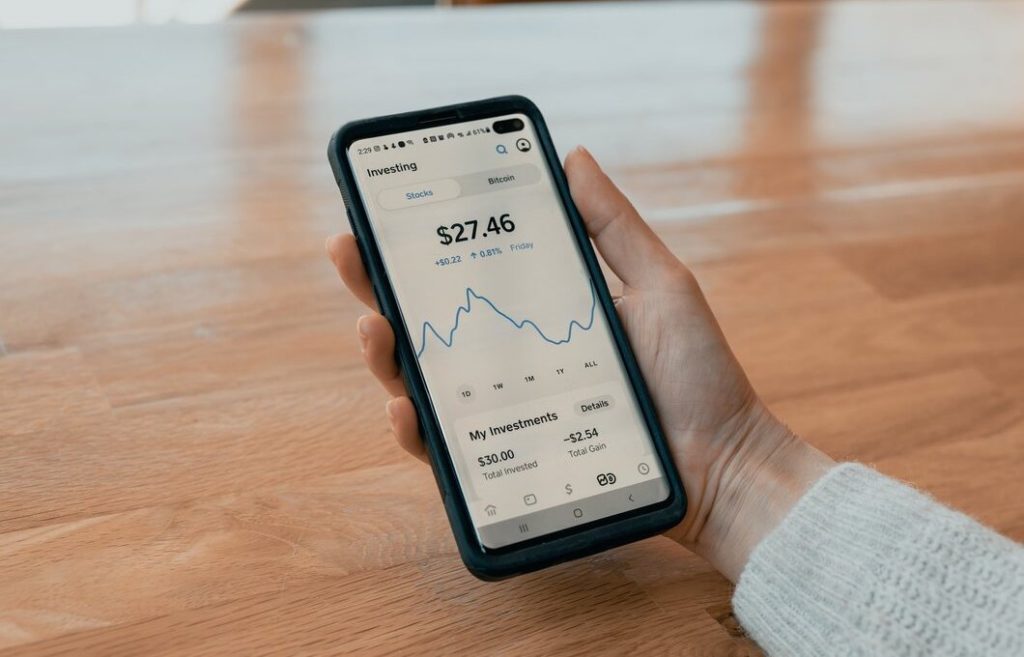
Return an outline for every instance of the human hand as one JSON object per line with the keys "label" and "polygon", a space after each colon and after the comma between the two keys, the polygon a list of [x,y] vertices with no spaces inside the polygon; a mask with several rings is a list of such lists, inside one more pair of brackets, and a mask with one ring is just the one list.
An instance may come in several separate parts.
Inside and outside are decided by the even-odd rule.
{"label": "human hand", "polygon": [[[565,169],[573,198],[600,255],[624,284],[615,304],[653,398],[690,502],[683,522],[665,534],[709,560],[723,574],[735,582],[755,545],[777,525],[804,491],[831,466],[833,461],[793,435],[761,402],[731,351],[692,273],[675,257],[584,149],[578,147],[566,158]],[[372,289],[352,235],[343,234],[330,237],[326,248],[344,283],[372,312],[359,318],[357,328],[367,366],[392,397],[386,409],[391,427],[401,447],[422,460],[427,460],[415,413],[394,357],[395,336],[387,320],[377,312]]]}

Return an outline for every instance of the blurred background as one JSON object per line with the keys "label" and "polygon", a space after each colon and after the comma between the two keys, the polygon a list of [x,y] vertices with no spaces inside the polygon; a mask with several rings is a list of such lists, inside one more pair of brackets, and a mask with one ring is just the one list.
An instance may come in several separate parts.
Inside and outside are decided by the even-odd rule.
{"label": "blurred background", "polygon": [[450,6],[455,5],[493,4],[500,2],[517,0],[252,0],[0,0],[0,27],[7,28],[78,27],[125,25],[138,23],[161,24],[173,22],[192,23],[205,23],[223,20],[235,12],[317,10],[357,7],[374,7],[424,5]]}
{"label": "blurred background", "polygon": [[383,419],[386,396],[365,372],[354,325],[364,308],[345,293],[323,251],[324,237],[348,227],[325,153],[331,132],[348,120],[512,93],[527,95],[542,108],[560,154],[585,143],[699,280],[731,344],[761,395],[794,430],[837,459],[857,459],[911,482],[1020,541],[1024,532],[1024,3],[1013,0],[702,1],[465,3],[294,2],[210,0],[0,0],[0,649],[25,654],[332,654],[474,654],[491,645],[530,655],[615,654],[760,654],[731,617],[729,582],[679,547],[653,539],[497,586],[474,581],[460,564],[430,471],[397,449]]}

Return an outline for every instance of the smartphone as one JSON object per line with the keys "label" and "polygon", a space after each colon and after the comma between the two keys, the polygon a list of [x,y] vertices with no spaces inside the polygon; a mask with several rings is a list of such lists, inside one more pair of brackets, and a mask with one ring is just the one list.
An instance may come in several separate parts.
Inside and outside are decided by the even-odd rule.
{"label": "smartphone", "polygon": [[509,96],[347,123],[332,136],[328,156],[380,308],[396,334],[396,356],[413,402],[440,493],[464,563],[478,578],[495,579],[520,574],[653,535],[677,524],[686,512],[686,496],[643,381],[539,109],[525,97]]}

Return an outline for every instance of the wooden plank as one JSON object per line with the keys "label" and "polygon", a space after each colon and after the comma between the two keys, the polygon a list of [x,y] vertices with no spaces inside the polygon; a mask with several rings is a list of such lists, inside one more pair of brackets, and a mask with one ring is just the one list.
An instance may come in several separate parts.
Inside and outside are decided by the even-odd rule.
{"label": "wooden plank", "polygon": [[90,424],[110,418],[110,404],[78,349],[65,348],[0,356],[0,444],[7,443],[14,437],[50,429],[63,428],[76,424]]}
{"label": "wooden plank", "polygon": [[[688,644],[683,625],[659,608],[636,584],[623,575],[614,558],[605,557],[557,567],[545,573],[523,577],[499,587],[476,581],[452,560],[431,560],[390,569],[386,579],[371,573],[339,578],[324,578],[272,595],[261,595],[132,624],[128,633],[120,628],[87,630],[6,652],[11,655],[107,654],[177,654],[212,655],[232,651],[260,655],[272,645],[274,652],[313,654],[420,655],[468,649],[477,654],[518,653],[540,644],[561,655],[588,655],[612,645],[630,652],[688,655],[711,654]],[[657,633],[645,629],[652,624],[659,626]]]}
{"label": "wooden plank", "polygon": [[0,531],[10,531],[126,510],[202,498],[230,492],[406,460],[382,422],[386,397],[365,372],[355,371],[320,385],[292,382],[290,386],[251,387],[136,406],[116,412],[112,421],[7,437],[0,446]]}
{"label": "wooden plank", "polygon": [[[87,630],[124,623],[133,628],[131,651],[149,651],[161,634],[179,632],[178,623],[209,625],[219,635],[236,622],[242,634],[289,608],[288,599],[322,597],[327,589],[342,595],[335,603],[339,636],[366,636],[356,653],[365,655],[370,646],[401,651],[404,640],[412,651],[421,622],[379,625],[385,607],[391,607],[391,617],[414,616],[417,608],[444,615],[472,635],[516,643],[523,640],[514,628],[528,626],[535,614],[550,615],[536,603],[564,610],[566,625],[528,633],[530,639],[552,641],[571,653],[585,653],[597,627],[617,627],[590,615],[566,597],[552,598],[550,592],[570,585],[591,607],[595,598],[611,620],[639,604],[649,619],[663,614],[636,585],[657,579],[660,587],[691,592],[686,603],[700,622],[680,625],[668,634],[636,631],[625,644],[660,647],[674,635],[681,646],[688,637],[730,646],[734,641],[705,611],[727,600],[727,583],[698,560],[662,538],[498,586],[477,582],[460,565],[429,473],[423,465],[409,461],[399,466],[369,469],[244,495],[225,496],[196,503],[151,508],[3,534],[0,567],[17,575],[0,584],[4,625],[15,629],[16,642],[43,641],[69,632],[69,643],[53,642],[60,650],[119,651],[122,634]],[[379,577],[343,577],[348,574],[384,570],[396,589],[379,601]],[[91,575],[55,589],[43,585],[54,572],[87,572]],[[51,565],[44,572],[29,572],[44,553]],[[376,501],[388,500],[389,518],[380,518]],[[21,609],[48,609],[47,615],[23,617]],[[435,638],[439,650],[451,637],[444,633]],[[133,584],[147,581],[145,599]],[[430,591],[429,599],[415,601],[416,593]],[[271,607],[253,616],[253,604]],[[666,558],[677,564],[667,572],[662,564]],[[507,597],[510,586],[521,594]]]}
{"label": "wooden plank", "polygon": [[873,462],[896,453],[911,453],[921,456],[924,449],[973,438],[983,438],[1006,431],[1024,419],[1024,406],[1002,394],[997,387],[974,369],[954,369],[812,394],[774,404],[774,410],[800,435],[805,436],[818,447],[838,459],[852,459]]}
{"label": "wooden plank", "polygon": [[911,483],[950,507],[961,511],[1019,542],[1024,542],[1024,511],[1016,495],[1007,493],[1020,485],[1020,464],[1015,455],[1019,453],[1024,433],[1024,423],[1019,419],[996,433],[980,437],[968,432],[969,437],[930,446],[893,453],[877,463],[877,467],[884,472]]}
{"label": "wooden plank", "polygon": [[1024,400],[1024,350],[999,352],[980,358],[978,365],[979,369],[1002,390],[1008,395],[1019,401]]}
{"label": "wooden plank", "polygon": [[281,380],[328,386],[337,384],[344,369],[356,363],[357,339],[353,328],[359,309],[350,304],[350,316],[344,327],[337,317],[324,318],[292,317],[265,325],[225,326],[222,330],[214,323],[127,335],[103,335],[83,341],[82,350],[113,405],[119,406],[230,389],[265,388]]}
{"label": "wooden plank", "polygon": [[[0,584],[0,627],[15,629],[0,634],[9,645],[28,632],[35,639],[89,627],[130,623],[170,613],[263,594],[278,593],[294,585],[366,571],[379,572],[407,562],[446,554],[455,568],[454,545],[431,474],[422,464],[406,459],[401,465],[360,468],[350,472],[239,493],[146,507],[107,515],[94,514],[75,520],[0,534],[0,563],[7,574]],[[46,611],[41,619],[26,622],[20,615],[26,608]],[[60,586],[48,584],[60,576]]]}
{"label": "wooden plank", "polygon": [[[762,321],[800,311],[823,314],[844,306],[863,305],[885,306],[883,298],[861,277],[824,249],[791,247],[783,250],[771,250],[706,262],[696,261],[691,266],[713,311],[725,322]],[[685,239],[685,231],[677,239]]]}
{"label": "wooden plank", "polygon": [[[337,274],[316,248],[298,258],[232,258],[210,267],[175,261],[173,266],[151,273],[137,261],[118,267],[107,261],[101,269],[105,254],[91,254],[64,264],[78,269],[75,276],[70,279],[54,272],[36,273],[33,282],[0,289],[0,302],[6,310],[6,318],[0,319],[9,351],[13,352],[42,344],[78,344],[92,339],[125,337],[129,339],[146,331],[177,329],[192,330],[205,336],[241,327],[293,323],[301,317],[313,322],[328,317],[340,322],[355,320],[347,297],[338,289]],[[170,238],[169,232],[150,229],[164,238]]]}
{"label": "wooden plank", "polygon": [[1020,228],[1007,225],[1001,227],[961,234],[878,240],[842,246],[838,250],[843,260],[887,298],[900,299],[918,296],[968,291],[972,288],[1024,282],[1024,242],[1020,238]]}

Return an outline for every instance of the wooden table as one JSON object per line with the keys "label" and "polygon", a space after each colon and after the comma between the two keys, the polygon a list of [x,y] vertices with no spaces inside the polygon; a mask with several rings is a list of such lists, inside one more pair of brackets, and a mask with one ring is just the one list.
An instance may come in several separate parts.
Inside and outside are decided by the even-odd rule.
{"label": "wooden table", "polygon": [[756,387],[795,429],[837,458],[862,460],[915,483],[1015,538],[1024,536],[1024,7],[1016,2],[795,4],[640,3],[443,10],[416,9],[250,17],[214,26],[4,32],[0,34],[0,640],[3,654],[595,654],[759,654],[730,616],[730,585],[696,557],[660,538],[500,584],[476,582],[461,566],[429,472],[398,450],[384,427],[383,396],[362,368],[353,326],[360,309],[343,291],[323,253],[324,236],[347,226],[324,154],[329,133],[346,119],[512,92],[531,95],[546,113],[561,150],[582,141],[598,155],[699,278]]}

